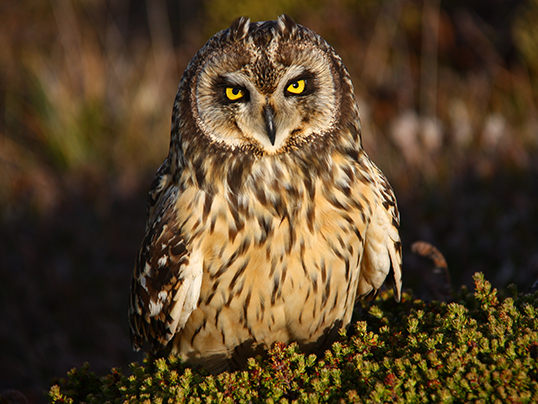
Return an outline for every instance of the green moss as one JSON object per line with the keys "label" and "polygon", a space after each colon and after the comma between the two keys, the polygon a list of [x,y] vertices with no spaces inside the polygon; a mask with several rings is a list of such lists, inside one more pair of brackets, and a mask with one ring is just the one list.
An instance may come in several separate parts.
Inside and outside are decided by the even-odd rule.
{"label": "green moss", "polygon": [[251,358],[245,371],[210,375],[203,369],[192,369],[174,358],[146,359],[143,365],[133,363],[127,376],[119,368],[100,378],[90,372],[88,365],[73,370],[58,385],[52,386],[48,396],[51,403],[85,402],[90,403],[255,403],[262,402],[297,403],[338,402],[369,403],[473,402],[480,403],[538,403],[538,293],[523,295],[512,289],[510,297],[501,298],[481,274],[475,274],[475,293],[463,289],[453,303],[425,302],[413,299],[407,293],[400,304],[393,303],[386,292],[371,307],[363,306],[356,316],[362,318],[321,357],[301,354],[296,344],[276,344],[266,359]]}

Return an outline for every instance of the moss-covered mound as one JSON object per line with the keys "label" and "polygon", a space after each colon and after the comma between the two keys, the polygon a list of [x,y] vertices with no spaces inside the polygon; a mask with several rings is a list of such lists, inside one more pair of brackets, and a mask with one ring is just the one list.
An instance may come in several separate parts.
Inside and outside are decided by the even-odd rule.
{"label": "moss-covered mound", "polygon": [[510,297],[502,299],[480,273],[474,276],[475,293],[463,289],[454,303],[424,302],[405,295],[402,303],[396,305],[385,294],[358,317],[363,318],[321,358],[301,354],[295,345],[276,344],[266,359],[251,359],[245,371],[211,376],[202,369],[190,369],[173,358],[167,359],[146,360],[143,365],[131,364],[130,375],[124,375],[118,368],[102,378],[89,371],[89,365],[71,371],[67,378],[51,388],[49,398],[52,403],[139,403],[185,403],[330,402],[379,403],[384,402],[407,403],[431,402],[456,403],[538,403],[538,293],[521,295],[512,289]]}

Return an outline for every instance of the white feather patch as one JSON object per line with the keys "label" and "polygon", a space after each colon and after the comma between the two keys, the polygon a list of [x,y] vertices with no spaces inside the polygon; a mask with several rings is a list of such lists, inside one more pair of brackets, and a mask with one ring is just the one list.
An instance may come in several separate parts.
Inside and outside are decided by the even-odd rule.
{"label": "white feather patch", "polygon": [[171,339],[174,334],[185,325],[192,312],[196,309],[200,294],[203,272],[203,259],[202,254],[198,251],[194,251],[189,258],[189,264],[181,270],[182,276],[182,281],[181,285],[175,292],[173,299],[176,302],[170,315],[173,320],[169,326],[170,332],[168,339]]}
{"label": "white feather patch", "polygon": [[159,267],[163,267],[167,264],[168,260],[168,256],[167,255],[163,255],[158,261],[158,263]]}
{"label": "white feather patch", "polygon": [[148,310],[149,308],[150,313],[150,317],[154,317],[159,315],[161,313],[163,306],[167,299],[168,295],[167,291],[162,291],[158,293],[156,302],[152,299],[151,301],[150,299]]}

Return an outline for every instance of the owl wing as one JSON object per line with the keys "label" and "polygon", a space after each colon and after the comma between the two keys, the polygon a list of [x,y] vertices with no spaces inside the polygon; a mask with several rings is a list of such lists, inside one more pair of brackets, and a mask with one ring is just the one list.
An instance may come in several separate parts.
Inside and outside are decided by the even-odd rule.
{"label": "owl wing", "polygon": [[166,160],[157,173],[148,197],[148,220],[145,234],[135,266],[131,285],[129,319],[133,346],[138,351],[147,340],[154,353],[160,351],[185,324],[192,312],[196,309],[200,293],[202,277],[202,262],[191,254],[186,246],[182,227],[177,218],[176,203],[179,191],[178,187],[173,183],[171,175],[167,173]]}
{"label": "owl wing", "polygon": [[373,194],[372,213],[371,219],[366,231],[357,296],[368,300],[373,299],[384,282],[394,290],[394,299],[399,303],[401,296],[402,274],[402,251],[399,233],[399,214],[394,193],[386,178],[373,162],[369,161],[373,181],[370,186],[375,187]]}

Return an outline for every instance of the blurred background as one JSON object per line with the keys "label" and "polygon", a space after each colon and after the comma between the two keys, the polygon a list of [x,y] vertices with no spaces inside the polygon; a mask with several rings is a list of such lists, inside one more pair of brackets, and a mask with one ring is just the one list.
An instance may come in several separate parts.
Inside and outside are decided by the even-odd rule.
{"label": "blurred background", "polygon": [[472,284],[471,273],[483,271],[496,288],[514,283],[525,292],[538,276],[538,0],[307,0],[237,1],[139,0],[25,0],[0,4],[0,393],[7,397],[11,388],[22,391],[29,403],[44,402],[43,390],[69,370],[88,361],[99,375],[143,358],[131,351],[127,321],[128,292],[132,268],[144,231],[146,194],[156,169],[167,154],[172,104],[180,77],[189,60],[212,34],[227,27],[236,16],[247,15],[253,20],[274,19],[283,12],[322,35],[342,57],[353,78],[360,107],[365,149],[389,178],[400,203],[405,266],[404,286],[423,299],[435,298],[435,287],[429,269],[411,255],[409,245],[418,238],[434,244],[446,256],[454,288]]}

